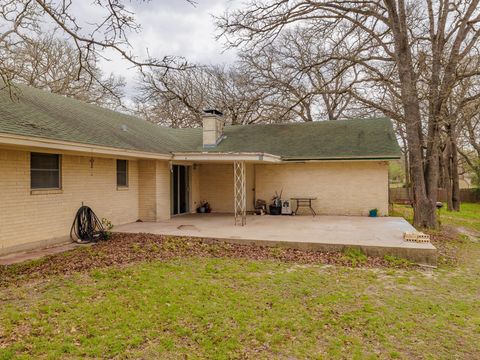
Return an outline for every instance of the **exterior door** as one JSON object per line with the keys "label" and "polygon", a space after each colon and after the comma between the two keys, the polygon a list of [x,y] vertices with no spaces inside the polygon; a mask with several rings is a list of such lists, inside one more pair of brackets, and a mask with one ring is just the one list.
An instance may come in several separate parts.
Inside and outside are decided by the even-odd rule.
{"label": "exterior door", "polygon": [[181,165],[173,165],[172,172],[172,214],[174,215],[188,213],[189,211],[189,167]]}

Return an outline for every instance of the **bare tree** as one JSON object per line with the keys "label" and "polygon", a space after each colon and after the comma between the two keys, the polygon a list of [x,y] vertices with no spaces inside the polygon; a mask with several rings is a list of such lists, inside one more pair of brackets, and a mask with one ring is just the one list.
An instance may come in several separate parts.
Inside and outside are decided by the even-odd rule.
{"label": "bare tree", "polygon": [[40,15],[34,5],[31,1],[17,1],[11,0],[0,3],[0,54],[0,90],[6,87],[11,90],[10,83],[12,76],[12,70],[5,52],[14,47],[26,39],[28,34],[33,34],[35,37],[40,31],[37,19]]}
{"label": "bare tree", "polygon": [[[453,89],[451,95],[446,104],[444,122],[442,127],[441,142],[442,155],[440,164],[443,171],[443,185],[447,191],[447,204],[449,210],[460,211],[460,175],[459,170],[463,167],[460,163],[462,159],[458,154],[465,154],[465,150],[471,154],[475,151],[475,142],[480,141],[478,135],[475,138],[475,122],[480,105],[480,74],[477,74],[477,70],[480,65],[480,56],[469,56],[464,59],[460,65],[462,69],[461,73],[469,73],[468,77],[460,77]],[[475,172],[475,161],[471,161],[469,156],[463,159]]]}
{"label": "bare tree", "polygon": [[140,81],[139,90],[140,94],[136,100],[138,113],[150,121],[163,125],[176,128],[183,127],[195,127],[201,125],[202,110],[207,106],[207,97],[212,88],[211,83],[211,78],[206,70],[201,67],[196,67],[180,72],[165,72],[157,70],[150,71],[145,73]]}
{"label": "bare tree", "polygon": [[458,150],[467,165],[474,174],[474,181],[476,185],[480,187],[480,117],[478,111],[477,114],[471,118],[466,123],[465,133],[470,145],[467,149]]}
{"label": "bare tree", "polygon": [[280,34],[275,40],[261,47],[240,53],[240,60],[255,82],[255,86],[263,88],[273,94],[277,94],[275,101],[280,95],[284,100],[275,106],[284,106],[283,111],[287,113],[292,111],[300,121],[331,120],[359,115],[359,103],[355,104],[355,100],[349,90],[356,79],[355,69],[349,68],[340,61],[319,65],[319,59],[325,59],[329,54],[325,47],[325,40],[315,33],[298,27]]}
{"label": "bare tree", "polygon": [[259,123],[281,122],[291,120],[288,114],[283,113],[280,106],[281,99],[276,98],[267,90],[255,85],[255,81],[244,68],[239,67],[211,66],[196,66],[180,72],[165,72],[154,70],[145,74],[140,84],[140,95],[137,99],[137,104],[139,114],[153,122],[172,127],[196,127],[201,125],[202,117],[202,111],[207,108],[214,108],[223,111],[228,122],[233,125]]}
{"label": "bare tree", "polygon": [[[446,115],[448,101],[459,79],[473,76],[475,72],[461,66],[463,60],[474,52],[480,33],[479,23],[480,19],[479,0],[437,1],[429,0],[415,1],[375,0],[366,2],[350,1],[333,2],[324,0],[316,1],[272,1],[268,2],[253,0],[244,8],[228,13],[216,21],[223,35],[231,46],[249,46],[255,48],[261,47],[278,36],[293,24],[297,24],[328,36],[331,42],[331,54],[329,59],[320,59],[320,63],[342,60],[347,61],[365,75],[360,80],[364,94],[370,83],[370,90],[377,85],[389,89],[390,97],[399,98],[408,146],[410,170],[414,201],[414,224],[419,227],[437,227],[435,208],[439,177],[439,150],[440,134]],[[393,109],[380,102],[374,101],[356,91],[356,98],[394,118]],[[426,104],[421,103],[425,94]],[[419,83],[423,77],[424,84]]]}
{"label": "bare tree", "polygon": [[469,168],[474,175],[474,179],[480,187],[480,99],[478,99],[480,92],[480,80],[475,85],[469,84],[470,94],[472,96],[467,96],[467,99],[472,99],[467,106],[463,108],[461,113],[459,114],[458,129],[461,134],[459,141],[457,144],[457,149],[467,168]]}
{"label": "bare tree", "polygon": [[157,71],[146,73],[142,80],[141,93],[137,103],[140,114],[152,121],[175,127],[198,126],[201,122],[202,108],[214,107],[223,110],[231,124],[243,124],[294,121],[333,120],[359,114],[360,108],[365,111],[366,107],[354,99],[349,90],[356,80],[354,71],[340,62],[317,66],[319,56],[325,57],[324,50],[319,38],[297,27],[263,48],[240,54],[240,60],[231,66],[197,66],[181,73],[165,73]]}
{"label": "bare tree", "polygon": [[[128,39],[130,34],[140,31],[140,26],[135,20],[134,14],[130,9],[128,2],[121,0],[95,0],[90,5],[98,10],[99,18],[89,19],[82,19],[82,14],[76,14],[71,0],[3,0],[0,4],[0,47],[9,47],[36,37],[46,28],[56,28],[75,48],[78,66],[77,79],[83,73],[88,73],[93,80],[101,84],[103,78],[99,78],[98,70],[95,66],[97,58],[105,54],[105,50],[110,50],[118,54],[124,59],[139,68],[150,67],[162,68],[165,72],[170,69],[182,69],[187,65],[182,59],[166,56],[161,59],[151,58],[141,59],[132,52]],[[12,74],[6,63],[6,59],[2,58],[0,62],[0,77],[5,85],[10,87]]]}
{"label": "bare tree", "polygon": [[[14,45],[4,48],[0,48],[0,52],[5,60],[4,63],[9,70],[11,79],[17,83],[21,83],[42,89],[46,89],[53,93],[61,94],[90,103],[112,108],[119,108],[122,104],[123,90],[125,83],[123,79],[112,75],[104,76],[96,64],[89,64],[90,72],[79,72],[80,65],[76,50],[67,41],[56,38],[54,32],[39,38],[29,39]],[[89,61],[97,60],[93,58]]]}

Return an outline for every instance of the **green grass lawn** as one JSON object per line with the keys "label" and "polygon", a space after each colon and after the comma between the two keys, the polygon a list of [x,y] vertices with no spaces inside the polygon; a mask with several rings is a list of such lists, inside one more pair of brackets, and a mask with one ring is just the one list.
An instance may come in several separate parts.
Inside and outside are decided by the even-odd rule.
{"label": "green grass lawn", "polygon": [[461,212],[450,212],[444,209],[440,210],[440,218],[442,223],[449,224],[456,226],[460,226],[468,229],[469,228],[476,231],[480,232],[480,204],[473,204],[465,203],[461,205]]}
{"label": "green grass lawn", "polygon": [[[444,207],[438,211],[440,223],[443,225],[447,225],[464,228],[476,232],[480,232],[480,204],[476,203],[462,203],[460,212],[448,211],[447,212],[445,203]],[[394,207],[393,216],[401,216],[412,222],[413,216],[413,212],[411,207],[406,205],[399,205],[395,204]]]}
{"label": "green grass lawn", "polygon": [[[0,359],[21,358],[119,358],[150,359],[203,358],[216,359],[245,358],[292,359],[301,358],[380,358],[427,359],[478,358],[480,351],[480,243],[462,238],[449,240],[458,258],[455,264],[443,264],[436,269],[347,267],[342,265],[306,264],[276,260],[257,260],[211,256],[192,256],[106,267],[75,272],[67,276],[58,275],[15,282],[0,289]],[[480,216],[480,205],[465,205],[460,214],[442,216],[443,223],[450,223],[475,229]]]}

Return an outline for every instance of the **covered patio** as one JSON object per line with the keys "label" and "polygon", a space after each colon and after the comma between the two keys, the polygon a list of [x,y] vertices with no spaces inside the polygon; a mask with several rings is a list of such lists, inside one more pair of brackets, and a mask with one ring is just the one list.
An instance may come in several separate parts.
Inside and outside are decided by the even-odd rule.
{"label": "covered patio", "polygon": [[209,238],[235,243],[254,243],[258,245],[273,246],[280,246],[306,250],[329,251],[340,251],[346,248],[358,248],[368,255],[381,257],[389,255],[405,258],[421,264],[436,265],[437,251],[433,244],[408,242],[403,240],[403,231],[416,231],[409,223],[402,218],[394,217],[385,217],[373,218],[354,216],[263,216],[247,215],[248,226],[234,226],[234,220],[231,214],[211,213],[213,214],[189,214],[173,217],[168,220],[153,222],[136,222],[118,226],[114,228],[114,232],[133,233],[147,233],[163,235]]}

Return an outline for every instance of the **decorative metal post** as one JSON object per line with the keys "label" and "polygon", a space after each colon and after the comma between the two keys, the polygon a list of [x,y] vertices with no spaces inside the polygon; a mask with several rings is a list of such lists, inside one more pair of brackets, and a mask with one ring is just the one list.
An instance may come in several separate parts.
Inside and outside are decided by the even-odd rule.
{"label": "decorative metal post", "polygon": [[234,205],[235,225],[239,225],[243,226],[246,225],[246,186],[245,165],[245,161],[234,161]]}

